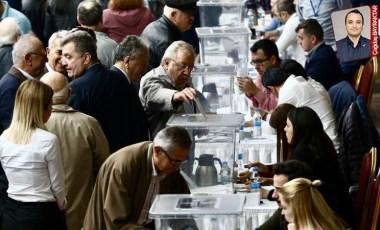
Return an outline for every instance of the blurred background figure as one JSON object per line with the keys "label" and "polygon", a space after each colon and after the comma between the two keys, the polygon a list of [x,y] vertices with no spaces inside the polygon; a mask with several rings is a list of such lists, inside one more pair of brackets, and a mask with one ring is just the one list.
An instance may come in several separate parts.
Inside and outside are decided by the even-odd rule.
{"label": "blurred background figure", "polygon": [[144,6],[144,0],[110,0],[108,5],[108,9],[103,10],[103,25],[104,31],[110,37],[118,43],[120,43],[126,35],[135,35],[140,36],[145,27],[156,19],[156,18],[148,8]]}
{"label": "blurred background figure", "polygon": [[0,11],[1,19],[7,18],[8,17],[12,17],[16,19],[22,32],[22,34],[25,34],[31,32],[32,30],[31,24],[28,18],[21,12],[12,8],[8,3],[7,1],[1,0],[0,1]]}
{"label": "blurred background figure", "polygon": [[145,39],[149,45],[149,56],[148,71],[159,66],[166,49],[175,41],[183,40],[182,32],[189,30],[192,26],[195,18],[194,13],[196,10],[196,0],[185,0],[181,1],[175,0],[166,0],[163,14],[160,18],[155,21],[151,23],[146,27],[141,35],[141,37]]}
{"label": "blurred background figure", "polygon": [[46,39],[44,35],[45,13],[46,4],[46,0],[22,0],[22,12],[29,20],[30,21],[32,30],[35,34],[43,43],[44,44],[46,43]]}
{"label": "blurred background figure", "polygon": [[48,0],[45,13],[45,25],[44,32],[45,38],[50,38],[53,33],[62,30],[70,30],[78,25],[76,20],[77,8],[78,4],[83,0],[69,0],[71,1],[63,0]]}
{"label": "blurred background figure", "polygon": [[5,75],[13,64],[12,56],[13,46],[21,35],[21,31],[16,19],[11,17],[10,17],[3,19],[0,23],[0,79]]}
{"label": "blurred background figure", "polygon": [[103,12],[101,4],[97,1],[93,0],[84,0],[78,5],[77,14],[77,21],[82,27],[92,29],[94,32],[96,37],[97,55],[100,62],[104,65],[109,68],[114,64],[114,54],[117,43],[113,40],[105,33],[102,32],[103,27],[102,18]]}

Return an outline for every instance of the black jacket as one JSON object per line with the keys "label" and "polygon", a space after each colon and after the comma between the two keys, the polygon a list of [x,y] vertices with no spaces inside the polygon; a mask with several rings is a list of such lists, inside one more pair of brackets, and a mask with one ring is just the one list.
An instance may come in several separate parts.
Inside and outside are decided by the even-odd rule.
{"label": "black jacket", "polygon": [[164,53],[169,46],[174,42],[182,39],[182,34],[176,26],[164,15],[162,17],[155,21],[149,24],[144,30],[140,36],[147,41],[149,45],[149,56],[148,71],[159,66]]}

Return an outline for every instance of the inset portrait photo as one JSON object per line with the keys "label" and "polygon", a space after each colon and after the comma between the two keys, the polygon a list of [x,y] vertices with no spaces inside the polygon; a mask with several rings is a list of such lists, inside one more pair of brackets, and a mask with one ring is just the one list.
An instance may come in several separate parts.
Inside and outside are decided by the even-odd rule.
{"label": "inset portrait photo", "polygon": [[372,56],[371,47],[371,8],[368,6],[362,6],[364,7],[353,8],[332,13],[331,18],[332,18],[337,50],[338,59],[342,62],[346,62],[354,60],[363,59]]}

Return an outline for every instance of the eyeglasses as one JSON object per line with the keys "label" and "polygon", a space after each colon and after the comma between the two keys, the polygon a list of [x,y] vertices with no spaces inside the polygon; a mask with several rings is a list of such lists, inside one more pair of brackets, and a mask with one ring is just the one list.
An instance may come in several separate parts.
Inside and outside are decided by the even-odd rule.
{"label": "eyeglasses", "polygon": [[39,56],[46,57],[46,52],[42,53],[37,53],[31,52],[28,54],[31,54]]}
{"label": "eyeglasses", "polygon": [[254,66],[257,65],[258,65],[262,66],[265,61],[269,60],[269,58],[265,58],[267,59],[259,60],[254,60],[256,61],[252,60],[251,60],[250,64]]}
{"label": "eyeglasses", "polygon": [[179,67],[180,71],[188,70],[190,72],[194,71],[195,69],[196,71],[196,67],[194,66],[188,66],[178,63],[174,60],[170,58],[168,58],[172,61]]}
{"label": "eyeglasses", "polygon": [[166,156],[171,164],[176,165],[178,165],[186,162],[188,159],[184,160],[184,161],[172,159],[167,153],[164,149],[161,149],[162,151]]}

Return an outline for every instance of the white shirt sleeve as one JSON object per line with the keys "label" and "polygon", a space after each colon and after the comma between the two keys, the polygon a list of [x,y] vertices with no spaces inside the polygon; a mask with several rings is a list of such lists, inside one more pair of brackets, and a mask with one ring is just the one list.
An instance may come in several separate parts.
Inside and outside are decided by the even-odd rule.
{"label": "white shirt sleeve", "polygon": [[61,158],[61,151],[59,142],[57,138],[55,137],[52,141],[51,146],[49,146],[49,149],[46,158],[48,165],[48,170],[51,184],[51,188],[53,193],[56,198],[59,205],[61,209],[65,207],[66,203],[65,194],[65,190],[64,173]]}

